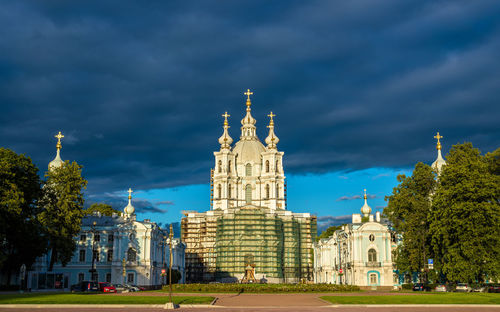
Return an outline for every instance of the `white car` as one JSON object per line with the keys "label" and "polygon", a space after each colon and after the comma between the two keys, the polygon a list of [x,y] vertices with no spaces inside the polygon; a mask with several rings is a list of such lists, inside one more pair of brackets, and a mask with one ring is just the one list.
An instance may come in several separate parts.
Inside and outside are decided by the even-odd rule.
{"label": "white car", "polygon": [[125,287],[127,287],[129,291],[134,292],[139,291],[141,290],[137,287],[129,284],[126,284]]}
{"label": "white car", "polygon": [[468,284],[464,283],[458,283],[455,290],[457,292],[471,292],[472,290],[472,286],[471,288]]}

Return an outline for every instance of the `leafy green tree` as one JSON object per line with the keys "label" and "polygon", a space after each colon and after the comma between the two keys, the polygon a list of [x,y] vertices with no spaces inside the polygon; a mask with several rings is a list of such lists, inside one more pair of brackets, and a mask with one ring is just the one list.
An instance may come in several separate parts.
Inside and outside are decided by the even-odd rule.
{"label": "leafy green tree", "polygon": [[500,276],[500,178],[498,174],[498,163],[499,150],[485,156],[481,155],[479,150],[470,143],[464,143],[452,147],[447,157],[447,164],[444,168],[439,180],[440,184],[433,199],[433,207],[431,217],[432,248],[435,254],[435,266],[446,276],[449,281],[458,281],[471,283],[484,281],[489,279],[498,280]]}
{"label": "leafy green tree", "polygon": [[392,223],[397,232],[402,234],[402,243],[396,251],[395,260],[397,266],[400,271],[407,272],[421,272],[425,265],[430,254],[429,216],[431,209],[431,195],[436,186],[435,174],[430,166],[419,162],[415,167],[412,176],[398,175],[397,179],[400,184],[393,189],[392,195],[386,197],[388,204],[383,212]]}
{"label": "leafy green tree", "polygon": [[316,241],[319,241],[320,239],[327,238],[333,235],[333,233],[337,230],[341,229],[342,227],[342,225],[338,226],[333,226],[329,227],[318,236],[316,237]]}
{"label": "leafy green tree", "polygon": [[68,160],[60,167],[54,168],[48,171],[45,175],[46,179],[41,200],[42,211],[39,215],[39,219],[46,229],[49,239],[49,248],[51,252],[51,257],[48,271],[52,270],[54,263],[61,262],[64,267],[70,260],[76,247],[74,238],[79,232],[81,228],[81,222],[83,215],[83,206],[84,202],[83,193],[83,189],[86,188],[87,182],[81,175],[82,166],[74,162],[70,164]]}
{"label": "leafy green tree", "polygon": [[[23,263],[29,268],[37,257],[41,255],[46,251],[47,241],[42,227],[37,218],[39,211],[37,203],[41,194],[41,183],[38,174],[38,170],[29,157],[17,154],[11,150],[4,148],[0,148],[0,267],[10,280],[11,272],[16,272]],[[6,284],[11,284],[9,279]]]}
{"label": "leafy green tree", "polygon": [[104,203],[93,203],[90,207],[85,210],[84,211],[84,215],[91,215],[95,212],[99,212],[103,215],[108,216],[112,216],[114,212],[115,213],[120,214],[120,211],[116,210],[109,205]]}

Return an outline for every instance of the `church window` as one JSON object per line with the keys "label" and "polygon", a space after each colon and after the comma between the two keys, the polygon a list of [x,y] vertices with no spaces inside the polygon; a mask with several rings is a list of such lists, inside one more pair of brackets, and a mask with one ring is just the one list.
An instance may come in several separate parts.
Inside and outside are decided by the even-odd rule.
{"label": "church window", "polygon": [[107,273],[106,276],[106,282],[111,283],[111,273]]}
{"label": "church window", "polygon": [[222,189],[222,188],[220,184],[218,184],[217,189],[218,199],[221,199],[222,197],[222,193],[221,195]]}
{"label": "church window", "polygon": [[129,235],[129,239],[130,241],[134,241],[135,240],[135,236],[133,233]]}
{"label": "church window", "polygon": [[113,242],[114,240],[114,235],[113,234],[109,234],[108,237],[108,242]]}
{"label": "church window", "polygon": [[84,250],[80,250],[79,253],[79,261],[81,262],[85,262],[86,258],[85,260],[86,256],[86,251]]}
{"label": "church window", "polygon": [[368,252],[368,261],[371,262],[376,262],[377,260],[377,253],[375,249],[370,249]]}
{"label": "church window", "polygon": [[127,278],[127,282],[129,283],[133,283],[134,281],[134,274],[132,273],[128,273]]}
{"label": "church window", "polygon": [[80,235],[80,240],[81,242],[85,242],[86,240],[86,236],[87,235],[84,234]]}
{"label": "church window", "polygon": [[107,262],[112,262],[113,260],[113,249],[109,249],[107,253]]}
{"label": "church window", "polygon": [[269,199],[270,197],[270,188],[269,184],[266,184],[265,190],[266,194],[266,199]]}
{"label": "church window", "polygon": [[372,234],[370,234],[369,237],[370,242],[374,242],[375,238],[376,237]]}
{"label": "church window", "polygon": [[231,170],[231,160],[229,160],[228,163],[228,171],[230,174]]}
{"label": "church window", "polygon": [[127,261],[132,262],[136,261],[137,257],[137,254],[135,249],[131,248],[129,248],[127,252]]}
{"label": "church window", "polygon": [[98,233],[94,235],[94,241],[96,242],[100,242],[100,234]]}
{"label": "church window", "polygon": [[251,204],[252,198],[252,188],[250,184],[248,184],[247,186],[246,184],[245,193],[245,198],[246,204]]}
{"label": "church window", "polygon": [[230,199],[232,196],[232,188],[229,184],[228,189],[228,198]]}
{"label": "church window", "polygon": [[79,273],[78,276],[78,281],[80,282],[84,280],[84,275],[85,277],[84,273]]}
{"label": "church window", "polygon": [[377,284],[377,274],[373,273],[371,273],[370,276],[370,284]]}
{"label": "church window", "polygon": [[245,166],[246,172],[246,176],[251,176],[252,174],[252,168],[251,164],[246,164],[246,168]]}
{"label": "church window", "polygon": [[266,160],[265,166],[266,168],[266,172],[269,172],[270,171],[270,167],[269,160]]}
{"label": "church window", "polygon": [[222,162],[220,159],[218,162],[218,172],[221,173],[222,171]]}
{"label": "church window", "polygon": [[278,172],[279,172],[278,167],[279,169],[279,160],[276,160],[276,164],[275,171]]}

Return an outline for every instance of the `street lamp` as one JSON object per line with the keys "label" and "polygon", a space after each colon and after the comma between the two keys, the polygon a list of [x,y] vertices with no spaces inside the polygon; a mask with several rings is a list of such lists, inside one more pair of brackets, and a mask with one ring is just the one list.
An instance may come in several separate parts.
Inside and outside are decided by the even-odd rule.
{"label": "street lamp", "polygon": [[126,263],[125,256],[122,261],[122,269],[123,281],[123,285],[127,284],[126,283]]}
{"label": "street lamp", "polygon": [[95,274],[97,270],[96,269],[96,256],[97,252],[96,245],[96,235],[98,232],[95,228],[97,223],[94,221],[91,226],[91,230],[89,231],[93,234],[92,249],[92,261],[91,268],[89,271],[91,274],[91,280],[97,282],[96,279],[96,274]]}
{"label": "street lamp", "polygon": [[170,224],[169,243],[169,250],[170,254],[169,261],[169,278],[170,296],[170,302],[173,307],[172,294],[172,267],[173,263],[172,254],[172,242],[174,234],[173,232],[173,228],[172,224]]}
{"label": "street lamp", "polygon": [[162,248],[162,274],[161,272],[162,280],[162,285],[164,285],[166,284],[165,280],[166,272],[165,274],[166,264],[165,260],[166,256],[165,251],[167,243],[167,237],[165,234],[163,237],[163,241],[161,242]]}

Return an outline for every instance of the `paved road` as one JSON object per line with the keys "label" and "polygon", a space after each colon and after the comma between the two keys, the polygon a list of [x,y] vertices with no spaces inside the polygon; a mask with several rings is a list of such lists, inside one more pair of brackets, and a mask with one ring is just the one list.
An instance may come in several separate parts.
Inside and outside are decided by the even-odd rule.
{"label": "paved road", "polygon": [[[219,307],[210,307],[184,308],[176,309],[176,311],[189,312],[203,312],[207,311],[214,312],[248,312],[252,311],[265,312],[341,312],[431,312],[500,312],[500,306],[479,307],[477,306],[431,306],[379,306],[375,307],[371,306],[341,306],[337,307],[287,307],[283,308],[271,307],[229,307],[225,308]],[[131,312],[161,312],[166,311],[161,307],[130,307],[108,308],[87,307],[55,308],[50,306],[42,308],[0,308],[0,311],[13,312],[84,312],[91,311],[114,312],[124,311]]]}

